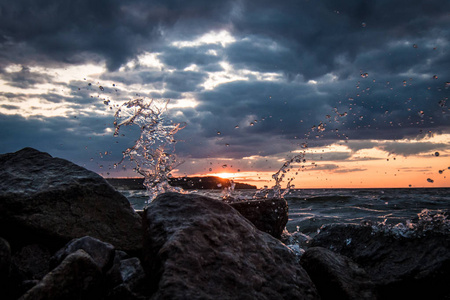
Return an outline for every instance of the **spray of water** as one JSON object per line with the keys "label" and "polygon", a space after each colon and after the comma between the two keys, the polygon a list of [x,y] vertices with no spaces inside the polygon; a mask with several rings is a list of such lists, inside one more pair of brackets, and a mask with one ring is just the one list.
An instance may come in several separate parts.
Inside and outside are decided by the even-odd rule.
{"label": "spray of water", "polygon": [[174,168],[180,164],[174,152],[176,141],[173,137],[177,132],[185,127],[185,124],[168,122],[164,117],[169,101],[157,100],[136,99],[127,102],[120,107],[115,114],[115,122],[114,120],[115,131],[114,136],[119,136],[119,131],[122,126],[135,125],[139,126],[141,130],[140,138],[136,141],[134,145],[123,152],[123,158],[121,162],[128,157],[136,165],[135,170],[145,178],[144,183],[149,195],[149,203],[159,194],[170,191],[183,192],[181,188],[170,186],[169,181],[170,173]]}

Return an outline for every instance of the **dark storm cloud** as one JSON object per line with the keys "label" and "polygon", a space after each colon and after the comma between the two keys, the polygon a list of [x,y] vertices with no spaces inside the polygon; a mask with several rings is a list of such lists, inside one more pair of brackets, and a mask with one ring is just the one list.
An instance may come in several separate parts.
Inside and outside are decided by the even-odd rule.
{"label": "dark storm cloud", "polygon": [[439,150],[449,149],[450,147],[448,144],[440,143],[439,144],[427,142],[406,143],[404,142],[387,142],[376,147],[387,152],[394,154],[406,156],[418,154],[425,153],[432,151]]}
{"label": "dark storm cloud", "polygon": [[8,85],[24,89],[29,88],[37,84],[41,84],[50,82],[52,77],[45,74],[35,73],[37,72],[31,72],[28,67],[22,67],[21,71],[15,72],[8,72],[0,71],[0,78],[6,81]]}
{"label": "dark storm cloud", "polygon": [[34,117],[26,118],[16,115],[4,115],[0,114],[0,127],[9,129],[1,131],[0,138],[2,141],[2,153],[17,151],[25,147],[32,147],[42,151],[50,153],[54,156],[65,158],[82,165],[87,163],[92,170],[97,171],[101,171],[98,165],[103,164],[106,169],[111,164],[120,162],[122,155],[122,151],[133,144],[139,133],[139,128],[126,128],[120,133],[124,134],[119,137],[113,137],[112,132],[105,131],[106,128],[112,128],[112,123],[110,117],[89,117],[67,118],[60,117],[48,118],[44,118]]}
{"label": "dark storm cloud", "polygon": [[25,1],[0,3],[0,40],[4,57],[1,63],[12,62],[26,65],[38,61],[49,64],[95,62],[105,59],[110,70],[116,69],[145,48],[151,47],[153,43],[159,41],[166,27],[171,27],[180,22],[191,22],[195,24],[186,29],[198,26],[204,26],[206,22],[214,29],[214,23],[219,24],[226,14],[228,3],[219,4],[214,2],[194,1],[185,2],[165,1],[94,1],[75,1],[63,2],[50,0],[46,1]]}
{"label": "dark storm cloud", "polygon": [[441,38],[449,33],[449,29],[442,28],[442,23],[449,23],[440,1],[430,1],[425,4],[421,1],[297,1],[261,1],[257,7],[249,2],[243,2],[244,17],[234,20],[234,28],[236,33],[243,35],[255,34],[267,37],[294,52],[300,60],[293,60],[292,65],[298,67],[297,71],[291,69],[290,71],[303,74],[307,78],[314,78],[336,69],[339,65],[339,61],[344,60],[352,64],[361,53],[365,53],[373,49],[383,49],[391,42],[406,39],[414,41],[431,38]]}

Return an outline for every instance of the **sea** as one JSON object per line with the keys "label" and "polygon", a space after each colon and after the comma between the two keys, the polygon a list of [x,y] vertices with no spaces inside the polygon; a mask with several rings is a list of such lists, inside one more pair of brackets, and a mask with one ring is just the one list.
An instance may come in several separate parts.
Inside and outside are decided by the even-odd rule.
{"label": "sea", "polygon": [[[398,229],[399,234],[405,234],[409,229],[414,230],[414,224],[421,222],[441,222],[450,223],[450,188],[416,188],[390,189],[298,189],[292,190],[284,196],[289,206],[289,219],[286,227],[287,233],[300,233],[307,238],[311,238],[317,234],[324,225],[344,223],[349,224],[369,224],[383,228]],[[148,198],[146,190],[118,190],[126,196],[135,210],[142,210],[146,205]],[[219,190],[199,190],[193,192],[221,200],[225,193]],[[251,199],[255,193],[255,190],[238,190],[233,192],[231,196],[243,199]]]}

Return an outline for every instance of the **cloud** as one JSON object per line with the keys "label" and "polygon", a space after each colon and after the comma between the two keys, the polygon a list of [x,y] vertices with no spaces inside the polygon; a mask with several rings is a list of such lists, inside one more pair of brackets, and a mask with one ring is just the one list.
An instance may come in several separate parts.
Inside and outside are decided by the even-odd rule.
{"label": "cloud", "polygon": [[[448,81],[450,77],[449,35],[450,22],[440,0],[428,1],[426,5],[419,1],[271,1],[174,1],[90,1],[63,2],[26,0],[0,5],[0,83],[3,87],[0,102],[4,128],[12,128],[0,150],[4,152],[29,143],[81,161],[90,159],[81,146],[90,137],[88,149],[112,148],[106,158],[119,159],[123,146],[132,141],[127,132],[125,139],[113,140],[106,132],[117,104],[138,97],[174,99],[169,119],[175,122],[187,122],[187,127],[177,134],[177,151],[181,156],[195,160],[210,158],[242,160],[253,156],[253,168],[270,169],[306,144],[312,149],[347,141],[348,152],[307,153],[312,161],[337,161],[353,159],[352,154],[374,148],[407,156],[447,147],[444,142],[438,144],[425,141],[409,142],[428,133],[449,134]],[[61,76],[68,67],[73,76]],[[271,157],[275,164],[267,164]],[[105,107],[104,101],[112,103]]]}
{"label": "cloud", "polygon": [[450,149],[450,145],[443,143],[421,142],[405,143],[407,142],[386,142],[376,147],[389,153],[406,156],[420,154],[432,151]]}
{"label": "cloud", "polygon": [[16,72],[5,72],[3,69],[3,72],[0,72],[0,78],[6,81],[8,85],[24,89],[31,87],[37,84],[47,83],[51,81],[51,77],[45,74],[41,74],[37,72],[31,72],[29,67],[22,66],[21,70]]}

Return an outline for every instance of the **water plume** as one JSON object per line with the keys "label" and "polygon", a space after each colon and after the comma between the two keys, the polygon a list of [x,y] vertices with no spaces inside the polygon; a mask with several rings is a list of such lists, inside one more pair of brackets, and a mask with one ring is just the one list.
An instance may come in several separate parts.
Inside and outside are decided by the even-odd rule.
{"label": "water plume", "polygon": [[115,128],[114,136],[119,136],[119,131],[122,126],[135,125],[139,126],[141,130],[140,138],[136,141],[134,145],[123,152],[123,158],[120,163],[127,157],[136,165],[135,170],[145,178],[144,185],[148,192],[150,203],[157,195],[167,192],[184,192],[181,188],[169,185],[170,172],[181,163],[179,163],[175,154],[175,147],[176,141],[174,136],[177,132],[185,127],[185,124],[179,123],[175,123],[165,120],[165,115],[169,101],[158,100],[134,99],[125,103],[116,111],[114,124]]}

